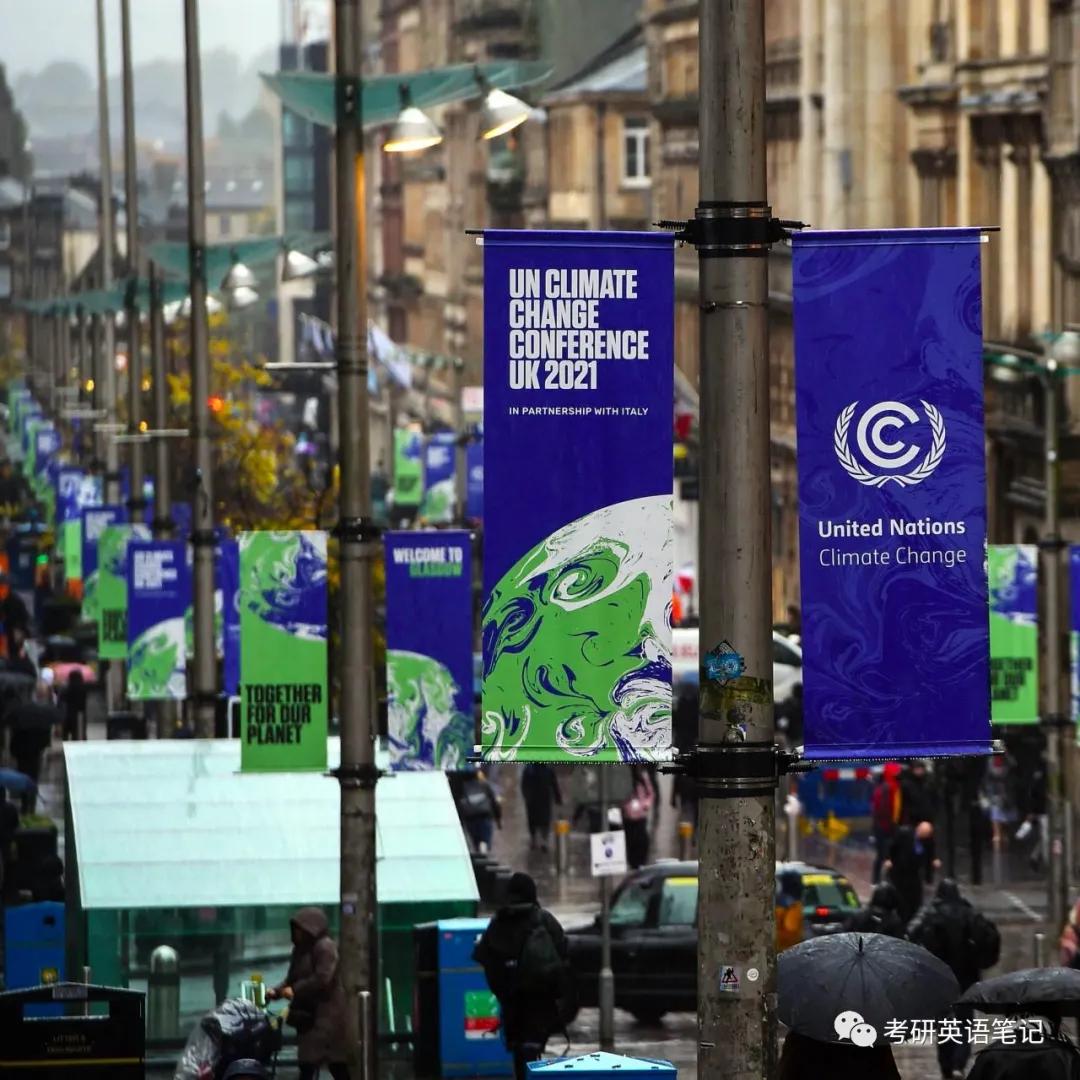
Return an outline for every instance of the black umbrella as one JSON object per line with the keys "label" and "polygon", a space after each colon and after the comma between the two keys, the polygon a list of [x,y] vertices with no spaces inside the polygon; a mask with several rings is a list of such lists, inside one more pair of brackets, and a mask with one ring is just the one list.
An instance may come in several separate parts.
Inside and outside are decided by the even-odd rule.
{"label": "black umbrella", "polygon": [[16,690],[35,687],[36,683],[35,677],[23,672],[0,669],[0,690]]}
{"label": "black umbrella", "polygon": [[[868,933],[846,933],[810,939],[782,952],[778,957],[779,1017],[789,1029],[822,1042],[854,1041],[857,1045],[881,1045],[890,1042],[885,1036],[887,1021],[933,1020],[945,1012],[959,994],[959,984],[948,966],[919,945],[884,935]],[[839,1022],[841,1014],[858,1014],[858,1021]]]}
{"label": "black umbrella", "polygon": [[979,982],[970,987],[960,999],[960,1003],[970,1005],[982,1012],[991,1014],[1020,1015],[1033,1014],[1055,1019],[1071,1016],[1080,1016],[1080,971],[1061,967],[1025,969],[996,976]]}
{"label": "black umbrella", "polygon": [[29,702],[16,705],[6,711],[0,723],[17,730],[38,729],[50,728],[62,724],[65,718],[64,711],[54,706],[38,703]]}

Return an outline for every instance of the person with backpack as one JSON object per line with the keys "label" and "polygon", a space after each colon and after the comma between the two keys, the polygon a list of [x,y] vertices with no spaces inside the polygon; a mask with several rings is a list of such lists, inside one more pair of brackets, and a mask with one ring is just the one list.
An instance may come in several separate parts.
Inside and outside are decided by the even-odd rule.
{"label": "person with backpack", "polygon": [[888,883],[879,883],[873,891],[869,905],[860,909],[849,918],[845,929],[850,932],[877,933],[896,938],[903,938],[905,934],[905,927],[899,913],[899,897],[894,886]]}
{"label": "person with backpack", "polygon": [[902,801],[899,781],[900,767],[896,762],[890,762],[885,765],[871,796],[871,812],[875,850],[872,878],[874,885],[880,881],[883,864],[900,821]]}
{"label": "person with backpack", "polygon": [[[980,979],[981,972],[997,963],[1000,955],[1000,934],[996,926],[961,896],[955,881],[945,878],[938,885],[934,899],[922,908],[908,928],[908,939],[925,948],[950,967],[963,992]],[[939,1063],[943,1077],[947,1078],[963,1072],[970,1050],[968,1041],[939,1042],[937,1048]],[[957,1008],[953,1014],[962,1021],[970,1019],[970,1011]]]}
{"label": "person with backpack", "polygon": [[501,827],[502,816],[501,805],[493,787],[481,770],[477,769],[458,783],[455,795],[459,817],[474,851],[484,855],[490,850],[495,826]]}
{"label": "person with backpack", "polygon": [[527,1080],[527,1062],[539,1060],[550,1036],[564,1029],[561,1004],[569,995],[570,968],[567,959],[567,941],[562,928],[554,916],[539,905],[535,882],[527,873],[516,872],[509,881],[506,904],[497,911],[474,950],[473,959],[483,967],[489,987],[499,1003],[503,1040],[513,1056],[516,1080]]}

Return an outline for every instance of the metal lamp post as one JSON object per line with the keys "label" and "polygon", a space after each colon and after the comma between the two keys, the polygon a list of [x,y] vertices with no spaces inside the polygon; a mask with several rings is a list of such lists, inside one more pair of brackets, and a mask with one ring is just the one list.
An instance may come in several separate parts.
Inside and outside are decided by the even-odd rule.
{"label": "metal lamp post", "polygon": [[196,734],[205,739],[215,735],[217,684],[214,623],[214,522],[212,460],[209,405],[209,369],[206,264],[204,150],[197,0],[184,0],[189,274],[190,315],[191,431],[194,445],[192,540],[194,558],[193,591],[194,651],[192,699]]}
{"label": "metal lamp post", "polygon": [[1044,671],[1040,683],[1041,701],[1040,716],[1046,735],[1047,759],[1047,811],[1049,862],[1048,885],[1048,915],[1051,927],[1063,926],[1070,904],[1071,831],[1067,821],[1070,810],[1067,786],[1068,760],[1074,727],[1066,705],[1064,665],[1068,652],[1068,625],[1063,554],[1067,546],[1060,533],[1059,405],[1061,369],[1080,365],[1080,335],[1067,330],[1055,338],[1045,351],[1041,375],[1044,403],[1044,466],[1045,504],[1043,536],[1039,544],[1042,563],[1045,611],[1042,641]]}
{"label": "metal lamp post", "polygon": [[338,113],[335,131],[336,295],[340,489],[337,534],[339,543],[341,624],[339,705],[341,758],[338,774],[340,789],[340,922],[341,972],[350,1007],[346,1032],[350,1070],[365,1080],[375,1080],[374,1008],[378,983],[375,807],[378,772],[375,761],[372,564],[376,554],[378,533],[370,514],[369,407],[367,387],[367,322],[364,165],[362,125],[360,0],[335,0],[335,65],[337,76]]}

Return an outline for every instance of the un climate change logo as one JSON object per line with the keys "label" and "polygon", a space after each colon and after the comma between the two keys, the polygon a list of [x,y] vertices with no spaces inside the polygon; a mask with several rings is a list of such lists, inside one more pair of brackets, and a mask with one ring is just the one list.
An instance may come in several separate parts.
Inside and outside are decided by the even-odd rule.
{"label": "un climate change logo", "polygon": [[859,402],[853,402],[839,413],[834,431],[834,448],[841,466],[852,478],[865,485],[879,488],[892,481],[903,487],[916,485],[931,476],[940,463],[946,447],[945,424],[939,411],[927,401],[920,399],[932,436],[930,448],[916,467],[904,472],[922,453],[921,446],[890,440],[887,430],[921,422],[919,414],[906,404],[896,401],[882,401],[866,408],[856,424],[855,439],[860,456],[866,463],[886,472],[871,472],[855,455],[849,447],[849,430]]}

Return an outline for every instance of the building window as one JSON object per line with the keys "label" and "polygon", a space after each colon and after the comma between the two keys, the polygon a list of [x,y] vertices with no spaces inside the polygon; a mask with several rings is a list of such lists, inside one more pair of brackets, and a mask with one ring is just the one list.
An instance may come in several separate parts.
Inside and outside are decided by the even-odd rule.
{"label": "building window", "polygon": [[231,222],[230,215],[226,213],[222,213],[219,217],[219,235],[222,237],[228,237],[231,233]]}
{"label": "building window", "polygon": [[0,250],[7,250],[11,245],[11,226],[10,222],[4,221],[0,221]]}
{"label": "building window", "polygon": [[647,119],[638,117],[625,117],[623,123],[623,184],[627,186],[647,186],[650,182],[649,149],[649,123]]}

